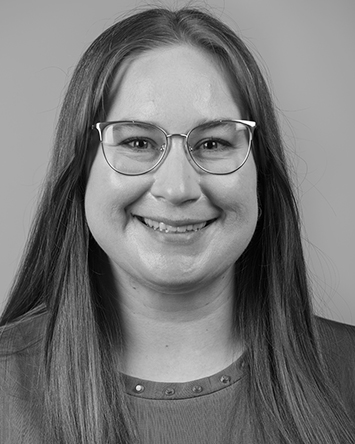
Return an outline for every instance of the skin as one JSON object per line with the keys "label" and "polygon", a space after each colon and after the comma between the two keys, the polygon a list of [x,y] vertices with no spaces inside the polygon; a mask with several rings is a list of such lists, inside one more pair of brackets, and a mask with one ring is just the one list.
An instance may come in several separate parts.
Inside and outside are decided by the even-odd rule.
{"label": "skin", "polygon": [[[111,170],[98,146],[90,169],[85,200],[86,215],[89,227],[95,239],[106,254],[115,283],[119,308],[122,315],[126,348],[121,358],[122,370],[131,375],[153,380],[176,381],[192,380],[215,373],[231,363],[242,351],[242,347],[233,331],[233,318],[234,264],[247,246],[254,232],[257,220],[257,178],[255,165],[252,154],[241,169],[229,175],[219,176],[205,173],[190,162],[185,152],[183,138],[174,137],[168,157],[159,168],[141,176],[125,176]],[[170,133],[184,133],[203,122],[218,119],[245,119],[239,104],[233,99],[228,81],[211,57],[190,46],[170,46],[149,51],[126,63],[117,74],[106,121],[121,120],[139,120],[156,124]],[[209,225],[199,231],[180,233],[160,232],[146,226],[136,216],[149,219],[175,227],[213,220]]]}

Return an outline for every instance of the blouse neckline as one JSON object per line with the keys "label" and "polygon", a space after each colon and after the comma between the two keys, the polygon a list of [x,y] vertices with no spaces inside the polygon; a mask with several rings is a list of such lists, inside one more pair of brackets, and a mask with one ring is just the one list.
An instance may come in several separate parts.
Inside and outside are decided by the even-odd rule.
{"label": "blouse neckline", "polygon": [[174,400],[190,398],[195,398],[213,393],[225,389],[240,380],[244,374],[245,360],[242,355],[239,359],[226,368],[219,372],[208,377],[186,382],[158,382],[146,380],[123,374],[122,375],[127,394],[135,397],[142,398],[160,400]]}

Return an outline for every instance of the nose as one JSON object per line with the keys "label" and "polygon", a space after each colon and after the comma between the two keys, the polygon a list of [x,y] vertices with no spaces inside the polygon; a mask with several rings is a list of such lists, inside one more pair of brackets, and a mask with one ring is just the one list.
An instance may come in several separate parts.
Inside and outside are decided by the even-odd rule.
{"label": "nose", "polygon": [[151,192],[156,198],[163,199],[175,205],[180,205],[189,201],[197,200],[201,194],[200,182],[201,176],[192,164],[185,150],[185,141],[183,137],[172,136],[169,140],[170,145],[166,156],[163,162],[154,173],[154,181],[151,188]]}

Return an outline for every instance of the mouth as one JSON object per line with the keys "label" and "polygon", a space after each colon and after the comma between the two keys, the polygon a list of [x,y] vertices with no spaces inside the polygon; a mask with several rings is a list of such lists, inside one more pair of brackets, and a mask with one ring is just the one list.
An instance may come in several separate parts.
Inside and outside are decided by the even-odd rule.
{"label": "mouth", "polygon": [[167,223],[135,215],[133,216],[142,223],[149,228],[154,229],[152,230],[167,233],[185,233],[196,232],[201,230],[205,228],[217,219],[213,219],[201,222],[184,224],[180,223],[174,223],[174,226]]}

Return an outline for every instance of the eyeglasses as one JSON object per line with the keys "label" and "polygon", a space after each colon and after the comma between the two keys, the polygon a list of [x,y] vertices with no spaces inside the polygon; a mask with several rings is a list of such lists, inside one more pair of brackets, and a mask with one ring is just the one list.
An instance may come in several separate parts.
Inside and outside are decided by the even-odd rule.
{"label": "eyeglasses", "polygon": [[210,174],[223,175],[233,173],[244,165],[250,153],[251,145],[256,123],[252,121],[240,120],[219,120],[203,124],[192,129],[186,134],[169,134],[163,129],[153,124],[136,121],[126,121],[100,122],[92,125],[92,129],[97,129],[99,133],[103,154],[109,166],[118,173],[131,176],[145,174],[161,165],[168,154],[171,146],[171,138],[180,137],[184,139],[187,156],[202,170]]}

